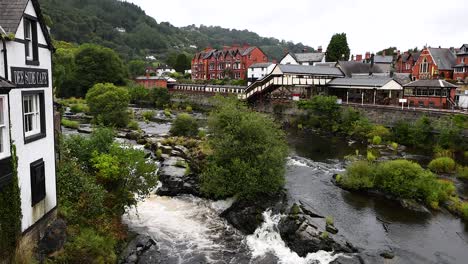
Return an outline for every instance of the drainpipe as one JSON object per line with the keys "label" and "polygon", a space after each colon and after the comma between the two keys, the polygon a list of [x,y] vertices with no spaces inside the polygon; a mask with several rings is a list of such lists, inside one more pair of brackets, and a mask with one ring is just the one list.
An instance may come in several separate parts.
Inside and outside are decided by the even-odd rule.
{"label": "drainpipe", "polygon": [[4,76],[7,81],[9,78],[8,74],[8,70],[7,53],[6,42],[5,38],[7,34],[6,33],[2,27],[0,25],[0,34],[4,34],[5,37],[1,37],[3,46],[2,52],[4,57],[4,66],[5,76]]}

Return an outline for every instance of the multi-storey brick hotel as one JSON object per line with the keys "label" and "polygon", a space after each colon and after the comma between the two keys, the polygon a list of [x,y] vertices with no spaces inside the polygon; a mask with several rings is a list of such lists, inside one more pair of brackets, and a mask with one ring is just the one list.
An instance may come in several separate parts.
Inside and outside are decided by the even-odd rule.
{"label": "multi-storey brick hotel", "polygon": [[244,45],[243,47],[239,46],[225,47],[221,50],[211,48],[207,48],[203,51],[196,54],[192,60],[192,80],[198,80],[223,79],[225,78],[238,79],[247,79],[247,70],[253,63],[267,62],[268,58],[260,48],[253,46]]}

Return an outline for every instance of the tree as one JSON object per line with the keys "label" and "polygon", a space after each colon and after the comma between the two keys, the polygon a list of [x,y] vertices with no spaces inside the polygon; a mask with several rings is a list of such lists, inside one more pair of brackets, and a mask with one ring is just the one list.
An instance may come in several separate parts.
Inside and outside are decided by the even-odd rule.
{"label": "tree", "polygon": [[326,56],[326,60],[331,62],[338,61],[345,61],[349,60],[350,52],[350,50],[347,41],[346,33],[343,33],[339,34],[335,34],[333,35],[327,48]]}
{"label": "tree", "polygon": [[126,127],[128,123],[129,119],[127,108],[130,98],[128,92],[125,88],[117,87],[110,83],[98,83],[91,88],[86,95],[86,99],[90,110],[90,114],[93,115],[96,121],[106,126]]}
{"label": "tree", "polygon": [[187,56],[184,54],[182,53],[177,56],[176,61],[174,67],[176,71],[180,73],[184,73],[186,71],[184,70],[190,69],[190,65],[187,65]]}
{"label": "tree", "polygon": [[186,113],[183,113],[178,115],[172,126],[170,130],[170,133],[174,136],[180,136],[193,137],[197,135],[198,133],[198,125],[196,120],[190,115]]}
{"label": "tree", "polygon": [[286,159],[288,152],[287,144],[284,139],[284,134],[277,124],[270,118],[262,114],[249,110],[246,105],[233,98],[217,98],[216,107],[209,117],[208,124],[210,137],[208,142],[213,154],[208,157],[207,164],[201,176],[201,189],[204,194],[218,198],[232,196],[236,196],[240,199],[254,199],[262,195],[277,193],[284,186],[284,178]]}
{"label": "tree", "polygon": [[73,96],[77,94],[75,83],[76,83],[75,76],[76,67],[75,64],[75,56],[77,49],[73,44],[61,41],[53,42],[56,48],[56,52],[54,53],[52,58],[53,62],[53,82],[56,96],[64,98]]}
{"label": "tree", "polygon": [[131,78],[134,78],[138,76],[144,75],[146,72],[146,62],[142,60],[133,60],[128,63],[128,67],[129,73]]}
{"label": "tree", "polygon": [[165,88],[159,87],[155,87],[157,88],[153,88],[150,92],[150,96],[151,100],[155,103],[155,106],[159,108],[163,108],[170,104],[170,95],[167,89]]}
{"label": "tree", "polygon": [[397,47],[390,47],[385,49],[384,49],[378,52],[377,51],[377,55],[383,55],[385,53],[386,56],[394,56],[398,53],[396,53],[397,49]]}
{"label": "tree", "polygon": [[78,92],[77,96],[83,97],[89,89],[94,85],[98,83],[111,83],[123,86],[126,74],[126,69],[120,57],[112,50],[98,45],[90,44],[85,44],[80,46],[75,56],[76,74],[76,84],[78,87]]}

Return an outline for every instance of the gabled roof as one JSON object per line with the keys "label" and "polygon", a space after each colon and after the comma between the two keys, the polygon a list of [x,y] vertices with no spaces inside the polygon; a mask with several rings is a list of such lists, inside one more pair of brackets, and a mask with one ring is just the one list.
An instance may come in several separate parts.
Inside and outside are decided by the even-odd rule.
{"label": "gabled roof", "polygon": [[370,89],[396,90],[401,90],[404,88],[400,84],[393,79],[389,77],[385,76],[357,76],[359,77],[345,78],[338,78],[334,79],[328,83],[328,86],[332,88],[343,88],[350,89],[348,88]]}
{"label": "gabled roof", "polygon": [[[339,61],[337,65],[343,72],[346,76],[346,77],[350,77],[354,74],[359,74],[366,73],[368,74],[371,70],[371,65],[372,64],[368,63],[353,61]],[[382,73],[384,72],[379,65],[374,65],[372,69],[373,74],[374,73]]]}
{"label": "gabled roof", "polygon": [[314,66],[306,65],[296,65],[290,64],[282,65],[280,64],[275,67],[279,67],[280,71],[283,73],[301,74],[308,75],[306,74],[315,75],[328,75],[333,76],[340,77],[344,76],[340,69],[333,67]]}
{"label": "gabled roof", "polygon": [[460,48],[459,53],[458,51],[457,55],[464,55],[468,54],[468,44],[463,44]]}
{"label": "gabled roof", "polygon": [[31,1],[36,13],[40,27],[50,50],[54,50],[49,32],[49,31],[46,25],[40,8],[39,1],[37,0],[0,0],[0,26],[8,33],[16,33],[17,30],[23,16],[25,10],[29,1]]}
{"label": "gabled roof", "polygon": [[429,80],[419,80],[411,82],[403,86],[406,87],[421,87],[440,88],[445,88],[443,87],[450,88],[457,88],[457,86],[450,83],[444,80],[433,79]]}
{"label": "gabled roof", "polygon": [[256,63],[252,64],[249,68],[266,68],[272,65],[274,63],[270,62],[264,62],[260,63]]}
{"label": "gabled roof", "polygon": [[245,56],[249,54],[256,48],[258,47],[252,46],[251,47],[247,47],[247,48],[241,51],[240,52],[242,56]]}
{"label": "gabled roof", "polygon": [[429,52],[431,55],[435,64],[437,65],[439,70],[452,70],[456,63],[456,57],[449,49],[443,48],[428,48]]}
{"label": "gabled roof", "polygon": [[375,55],[374,57],[374,61],[375,63],[390,64],[393,62],[393,56],[387,56],[379,55]]}
{"label": "gabled roof", "polygon": [[315,52],[311,53],[295,53],[294,56],[298,62],[321,62],[325,55],[325,53],[319,52]]}

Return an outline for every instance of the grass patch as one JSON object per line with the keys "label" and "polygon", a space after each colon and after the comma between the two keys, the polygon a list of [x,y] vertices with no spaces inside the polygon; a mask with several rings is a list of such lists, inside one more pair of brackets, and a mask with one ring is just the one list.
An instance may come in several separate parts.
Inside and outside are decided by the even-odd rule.
{"label": "grass patch", "polygon": [[61,122],[62,126],[69,128],[76,129],[80,128],[79,127],[79,122],[66,119],[62,119]]}
{"label": "grass patch", "polygon": [[440,157],[433,160],[429,163],[428,167],[432,172],[439,173],[452,173],[455,171],[456,165],[455,161],[452,158],[448,157]]}

